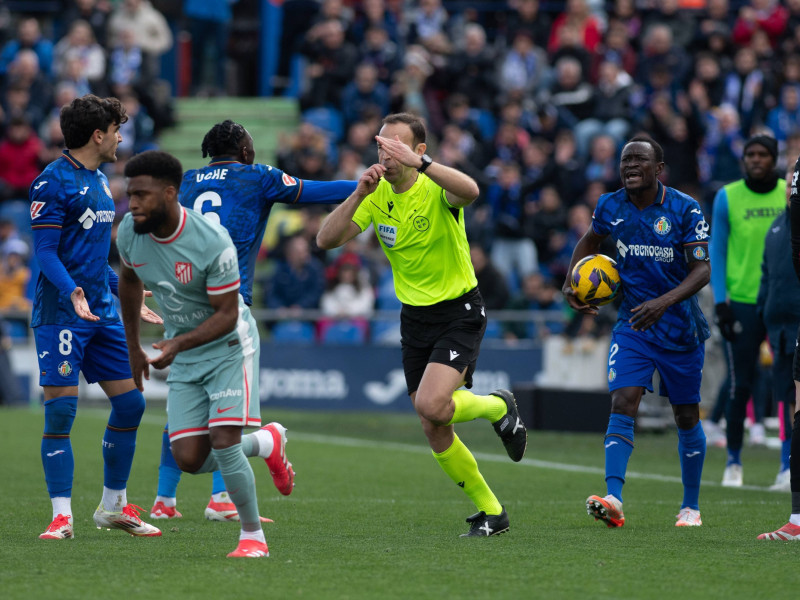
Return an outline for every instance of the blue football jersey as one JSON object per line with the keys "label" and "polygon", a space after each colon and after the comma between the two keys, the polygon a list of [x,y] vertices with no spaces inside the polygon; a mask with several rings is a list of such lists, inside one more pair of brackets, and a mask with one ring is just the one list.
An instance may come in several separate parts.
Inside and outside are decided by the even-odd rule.
{"label": "blue football jersey", "polygon": [[[617,265],[623,286],[623,298],[615,329],[630,328],[631,309],[646,301],[660,296],[679,285],[689,274],[687,255],[694,260],[708,260],[709,227],[697,202],[689,196],[658,183],[658,201],[641,210],[628,200],[626,191],[622,189],[600,197],[593,216],[593,230],[599,235],[610,235],[617,246]],[[637,332],[662,347],[677,350],[693,348],[710,336],[710,330],[695,295],[669,307],[659,321],[646,331]]]}
{"label": "blue football jersey", "polygon": [[[247,305],[252,305],[252,291],[255,263],[265,230],[269,214],[274,203],[325,203],[342,202],[348,195],[325,193],[323,184],[315,188],[320,192],[302,195],[306,181],[295,178],[272,166],[261,164],[248,165],[234,161],[217,161],[199,169],[186,171],[179,193],[179,201],[184,206],[202,213],[213,222],[220,224],[227,229],[237,250],[241,279],[241,293]],[[328,190],[334,190],[331,182]],[[355,188],[355,181],[350,191]]]}
{"label": "blue football jersey", "polygon": [[43,273],[39,275],[36,287],[31,326],[58,324],[62,325],[79,324],[83,326],[100,326],[119,319],[109,284],[108,260],[115,209],[106,175],[100,170],[88,170],[66,151],[61,157],[48,165],[32,184],[30,189],[32,230],[50,228],[61,229],[58,257],[77,286],[83,288],[90,309],[101,320],[93,323],[84,320],[76,315],[69,293],[61,293]]}

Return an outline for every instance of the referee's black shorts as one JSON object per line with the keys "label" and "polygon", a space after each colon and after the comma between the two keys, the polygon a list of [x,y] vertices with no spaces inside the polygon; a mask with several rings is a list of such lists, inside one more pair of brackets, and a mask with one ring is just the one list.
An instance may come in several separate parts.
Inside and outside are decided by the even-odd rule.
{"label": "referee's black shorts", "polygon": [[430,306],[413,306],[404,304],[401,311],[401,335],[403,366],[409,395],[417,391],[427,364],[431,362],[448,365],[460,372],[466,368],[465,379],[465,387],[472,388],[472,378],[475,368],[487,322],[483,300],[477,287],[457,298],[441,302]]}

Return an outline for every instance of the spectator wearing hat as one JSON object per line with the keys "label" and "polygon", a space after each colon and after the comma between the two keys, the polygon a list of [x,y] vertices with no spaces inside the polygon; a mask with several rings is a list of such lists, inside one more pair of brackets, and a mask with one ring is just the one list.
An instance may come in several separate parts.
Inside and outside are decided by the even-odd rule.
{"label": "spectator wearing hat", "polygon": [[[743,444],[746,406],[752,394],[760,346],[766,335],[764,325],[758,317],[756,306],[766,234],[775,218],[786,208],[785,182],[776,171],[778,152],[778,141],[770,135],[760,134],[748,138],[743,151],[744,177],[721,188],[714,199],[713,210],[714,234],[710,242],[709,251],[712,264],[711,284],[715,305],[716,323],[725,342],[732,384],[726,408],[728,458],[721,485],[728,487],[741,487],[743,483],[741,452]],[[708,227],[697,226],[696,235],[699,241],[708,237]],[[756,414],[764,413],[756,408]]]}

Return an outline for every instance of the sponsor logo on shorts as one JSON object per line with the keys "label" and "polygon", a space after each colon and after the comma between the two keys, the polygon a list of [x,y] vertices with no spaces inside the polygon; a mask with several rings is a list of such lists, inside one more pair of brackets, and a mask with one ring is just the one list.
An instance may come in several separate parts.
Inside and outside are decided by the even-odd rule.
{"label": "sponsor logo on shorts", "polygon": [[235,397],[239,397],[243,395],[242,389],[226,389],[226,390],[210,394],[210,400],[217,400],[222,398]]}
{"label": "sponsor logo on shorts", "polygon": [[63,377],[67,377],[72,374],[73,370],[71,363],[67,361],[64,361],[58,365],[57,372]]}
{"label": "sponsor logo on shorts", "polygon": [[614,368],[610,368],[608,372],[608,380],[609,382],[613,382],[616,378],[616,372]]}

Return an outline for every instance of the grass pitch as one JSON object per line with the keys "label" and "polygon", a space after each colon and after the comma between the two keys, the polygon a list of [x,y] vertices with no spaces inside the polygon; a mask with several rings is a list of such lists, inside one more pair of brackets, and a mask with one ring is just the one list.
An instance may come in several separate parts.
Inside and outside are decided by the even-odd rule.
{"label": "grass pitch", "polygon": [[[747,489],[732,490],[720,488],[725,452],[711,447],[708,452],[701,494],[702,528],[673,527],[682,496],[675,434],[638,434],[625,491],[626,526],[612,531],[585,514],[584,500],[592,493],[604,495],[602,435],[529,431],[529,447],[523,463],[511,463],[487,422],[457,425],[459,435],[475,453],[483,474],[510,514],[511,532],[490,539],[460,539],[473,506],[433,461],[415,416],[262,410],[264,420],[279,420],[289,428],[288,455],[297,472],[295,491],[288,497],[279,496],[262,461],[251,460],[257,478],[261,514],[276,521],[265,526],[271,557],[264,559],[226,559],[237,542],[238,524],[207,522],[202,515],[210,493],[211,477],[184,475],[177,494],[181,520],[155,522],[163,530],[163,538],[138,539],[119,531],[97,531],[91,518],[102,493],[101,439],[107,411],[80,407],[72,435],[76,466],[73,506],[76,538],[57,542],[37,539],[52,518],[39,455],[43,413],[25,408],[0,409],[0,442],[2,495],[6,502],[0,527],[0,596],[7,600],[38,598],[57,599],[310,598],[316,599],[467,598],[681,598],[797,598],[800,543],[756,541],[756,536],[786,523],[790,510],[789,494],[768,492],[778,468],[778,452],[762,448],[746,448],[743,454]],[[149,405],[142,425],[128,492],[129,501],[149,510],[154,500],[164,409]]]}

